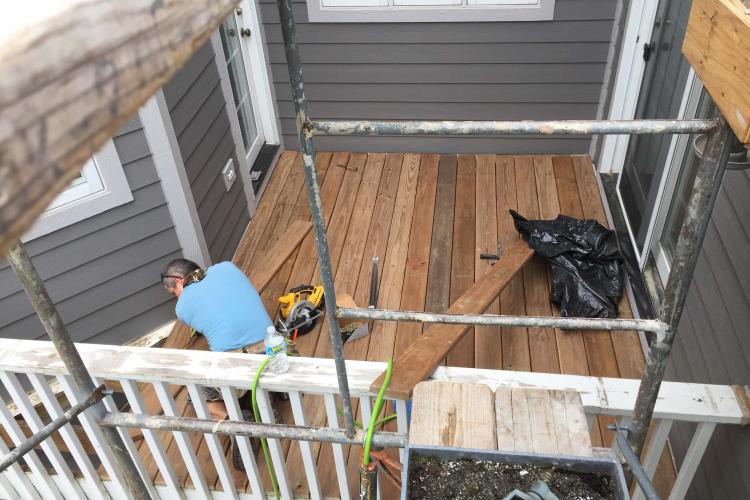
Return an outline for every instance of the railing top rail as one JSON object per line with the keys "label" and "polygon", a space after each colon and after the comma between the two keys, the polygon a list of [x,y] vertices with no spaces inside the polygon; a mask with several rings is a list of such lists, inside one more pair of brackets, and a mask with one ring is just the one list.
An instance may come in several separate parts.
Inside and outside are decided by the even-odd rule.
{"label": "railing top rail", "polygon": [[[153,348],[77,344],[80,354],[92,375],[101,379],[128,379],[143,382],[161,381],[171,383],[247,387],[264,356],[259,355]],[[439,367],[432,378],[479,382],[494,387],[535,387],[547,389],[575,390],[580,393],[585,408],[592,413],[615,415],[631,415],[639,386],[639,380],[540,373],[448,367]],[[732,386],[663,382],[654,417],[687,421],[739,424],[743,419],[743,412]],[[338,387],[334,359],[291,357],[289,372],[280,375],[268,373],[261,378],[260,386],[267,390],[284,392],[337,393]],[[0,370],[58,375],[67,373],[51,342],[5,339],[0,339]],[[372,395],[369,387],[385,368],[385,362],[346,361],[352,396]]]}

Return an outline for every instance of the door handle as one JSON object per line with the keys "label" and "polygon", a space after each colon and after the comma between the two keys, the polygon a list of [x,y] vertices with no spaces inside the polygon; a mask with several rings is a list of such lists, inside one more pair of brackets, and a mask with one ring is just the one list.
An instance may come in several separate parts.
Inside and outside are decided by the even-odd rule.
{"label": "door handle", "polygon": [[650,43],[645,43],[643,47],[643,60],[645,61],[649,61],[652,53],[653,53],[656,47],[655,41]]}
{"label": "door handle", "polygon": [[250,37],[251,35],[251,30],[247,28],[241,28],[240,31],[241,36],[246,37]]}

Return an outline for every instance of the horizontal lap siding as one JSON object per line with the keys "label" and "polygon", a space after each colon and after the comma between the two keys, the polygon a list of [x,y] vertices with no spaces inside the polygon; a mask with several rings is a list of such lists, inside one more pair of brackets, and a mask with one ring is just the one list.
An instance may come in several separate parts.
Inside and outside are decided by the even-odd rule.
{"label": "horizontal lap siding", "polygon": [[[315,119],[446,119],[469,120],[572,119],[595,118],[608,53],[616,0],[557,0],[553,22],[458,23],[307,23],[306,3],[295,0],[294,6],[310,115]],[[379,151],[420,151],[480,153],[586,153],[591,142],[588,137],[525,137],[509,138],[465,137],[417,138],[320,137],[315,139],[318,150]],[[284,142],[287,148],[298,148],[293,107],[276,3],[271,0],[262,0],[260,5]]]}
{"label": "horizontal lap siding", "polygon": [[[134,199],[130,202],[31,241],[25,245],[65,322],[74,341],[121,344],[138,337],[173,318],[173,303],[159,284],[159,275],[167,261],[180,255],[180,248],[167,207],[162,188],[140,122],[134,119],[120,130],[113,140]],[[0,338],[44,339],[44,331],[29,302],[6,261],[0,262]]]}
{"label": "horizontal lap siding", "polygon": [[[668,378],[685,382],[745,385],[750,383],[750,261],[747,257],[750,241],[750,174],[740,171],[726,174],[691,287],[668,371]],[[689,498],[750,498],[750,429],[736,426],[718,426],[691,488]],[[671,433],[671,441],[677,461],[681,463],[694,432],[694,425],[681,424]]]}
{"label": "horizontal lap siding", "polygon": [[210,42],[206,42],[164,88],[165,97],[190,185],[212,261],[217,262],[230,259],[249,221],[246,198],[244,194],[241,178],[237,177],[230,191],[226,191],[220,171],[231,157],[234,161],[235,169],[239,168],[218,70]]}

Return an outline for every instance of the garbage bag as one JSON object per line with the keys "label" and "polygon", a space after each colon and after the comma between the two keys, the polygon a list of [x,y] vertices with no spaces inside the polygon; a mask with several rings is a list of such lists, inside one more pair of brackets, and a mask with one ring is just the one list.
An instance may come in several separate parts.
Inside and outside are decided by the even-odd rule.
{"label": "garbage bag", "polygon": [[513,210],[510,210],[516,228],[532,249],[538,254],[550,262],[552,270],[551,302],[559,305],[562,316],[577,317],[616,318],[618,313],[617,304],[622,292],[623,280],[621,265],[623,261],[619,251],[615,232],[607,229],[594,220],[582,220],[562,215],[553,220],[528,220]]}

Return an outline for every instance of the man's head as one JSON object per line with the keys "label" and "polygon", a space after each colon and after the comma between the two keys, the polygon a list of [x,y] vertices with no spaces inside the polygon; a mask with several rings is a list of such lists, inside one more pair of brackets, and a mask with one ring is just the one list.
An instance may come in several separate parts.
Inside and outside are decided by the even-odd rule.
{"label": "man's head", "polygon": [[184,286],[185,278],[201,267],[196,263],[187,259],[179,258],[171,261],[166,267],[164,272],[161,276],[163,286],[169,293],[173,294],[179,298]]}

